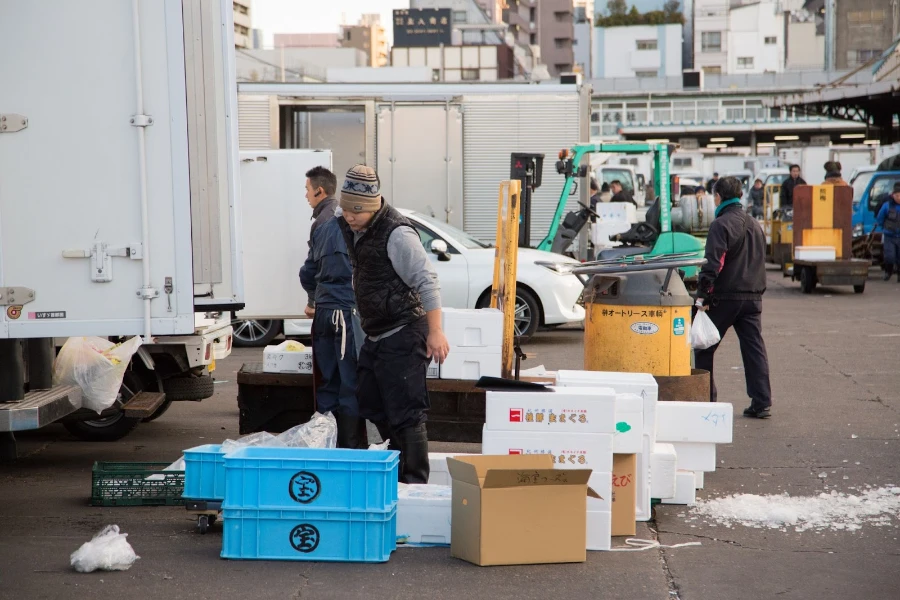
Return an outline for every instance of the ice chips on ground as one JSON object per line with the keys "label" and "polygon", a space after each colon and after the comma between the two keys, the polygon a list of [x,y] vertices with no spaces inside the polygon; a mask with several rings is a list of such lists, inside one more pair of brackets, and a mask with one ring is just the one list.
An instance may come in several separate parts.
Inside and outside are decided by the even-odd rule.
{"label": "ice chips on ground", "polygon": [[790,527],[799,532],[810,530],[856,531],[866,524],[879,526],[888,525],[900,512],[900,487],[869,488],[859,495],[844,494],[834,491],[813,496],[766,495],[738,494],[722,498],[699,501],[690,513],[693,517],[728,526],[735,524],[756,528],[785,529]]}

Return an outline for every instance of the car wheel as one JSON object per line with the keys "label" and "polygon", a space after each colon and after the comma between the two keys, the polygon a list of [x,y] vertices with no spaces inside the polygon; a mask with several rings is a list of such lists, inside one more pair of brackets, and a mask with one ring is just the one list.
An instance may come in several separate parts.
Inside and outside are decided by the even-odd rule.
{"label": "car wheel", "polygon": [[[541,317],[541,309],[538,301],[530,290],[522,288],[517,286],[515,304],[514,329],[514,335],[522,341],[527,341],[534,335],[540,323]],[[482,296],[478,303],[477,308],[486,308],[490,306],[490,292]]]}
{"label": "car wheel", "polygon": [[73,435],[82,441],[100,441],[105,442],[116,441],[124,437],[134,429],[141,422],[141,418],[129,418],[121,411],[107,417],[78,421],[69,421],[63,422],[64,427]]}
{"label": "car wheel", "polygon": [[235,346],[242,347],[259,347],[267,345],[281,333],[281,321],[277,320],[266,320],[248,319],[246,320],[236,319],[232,321],[233,331],[233,342]]}

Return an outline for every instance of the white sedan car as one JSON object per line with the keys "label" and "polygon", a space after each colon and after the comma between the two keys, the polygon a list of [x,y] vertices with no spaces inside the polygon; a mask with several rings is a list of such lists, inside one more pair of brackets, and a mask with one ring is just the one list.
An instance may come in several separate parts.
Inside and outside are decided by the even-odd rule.
{"label": "white sedan car", "polygon": [[[489,306],[493,277],[495,248],[452,226],[417,212],[399,209],[414,225],[436,269],[441,287],[442,305],[451,308],[481,308]],[[579,301],[584,286],[582,280],[571,271],[579,262],[561,255],[521,247],[518,251],[515,327],[517,337],[529,338],[541,327],[553,327],[569,323],[583,322],[585,312]],[[239,320],[234,323],[235,346],[265,346],[281,333],[291,336],[309,337],[312,320],[299,316],[281,321],[271,320]]]}

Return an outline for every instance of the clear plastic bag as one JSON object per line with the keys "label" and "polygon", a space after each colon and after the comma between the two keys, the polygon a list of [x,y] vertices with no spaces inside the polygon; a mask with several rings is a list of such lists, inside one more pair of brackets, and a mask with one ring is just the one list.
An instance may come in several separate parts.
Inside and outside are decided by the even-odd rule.
{"label": "clear plastic bag", "polygon": [[140,337],[135,336],[119,344],[114,344],[105,339],[97,337],[74,337],[67,340],[55,360],[53,378],[54,385],[77,385],[83,390],[82,407],[87,408],[99,413],[113,405],[117,399],[124,375],[132,357],[141,345]]}
{"label": "clear plastic bag", "polygon": [[373,443],[369,445],[368,450],[388,450],[390,442],[388,438],[381,443]]}
{"label": "clear plastic bag", "polygon": [[93,537],[91,541],[85,543],[69,557],[71,565],[77,572],[88,573],[96,570],[113,571],[121,571],[128,570],[139,557],[128,542],[126,533],[120,533],[118,525],[108,525]]}
{"label": "clear plastic bag", "polygon": [[294,427],[280,434],[276,438],[282,445],[290,447],[331,448],[336,448],[337,427],[335,417],[330,413],[323,414],[315,413],[309,422]]}
{"label": "clear plastic bag", "polygon": [[244,447],[257,446],[264,446],[268,447],[279,446],[284,446],[285,444],[278,440],[276,436],[267,432],[257,432],[243,437],[236,440],[226,439],[221,446],[221,451],[225,454]]}
{"label": "clear plastic bag", "polygon": [[698,310],[692,324],[690,334],[691,347],[696,350],[701,350],[709,348],[719,343],[721,339],[719,332],[714,324],[705,311]]}

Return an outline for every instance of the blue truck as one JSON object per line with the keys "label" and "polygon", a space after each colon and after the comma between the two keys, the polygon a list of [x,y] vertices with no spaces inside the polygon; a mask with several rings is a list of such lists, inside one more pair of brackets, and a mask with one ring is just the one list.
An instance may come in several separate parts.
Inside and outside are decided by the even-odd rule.
{"label": "blue truck", "polygon": [[854,189],[852,224],[853,238],[853,257],[871,259],[875,265],[881,264],[882,256],[881,232],[876,222],[876,215],[882,204],[889,200],[894,184],[900,181],[900,154],[882,162],[876,170],[859,172],[851,184]]}

